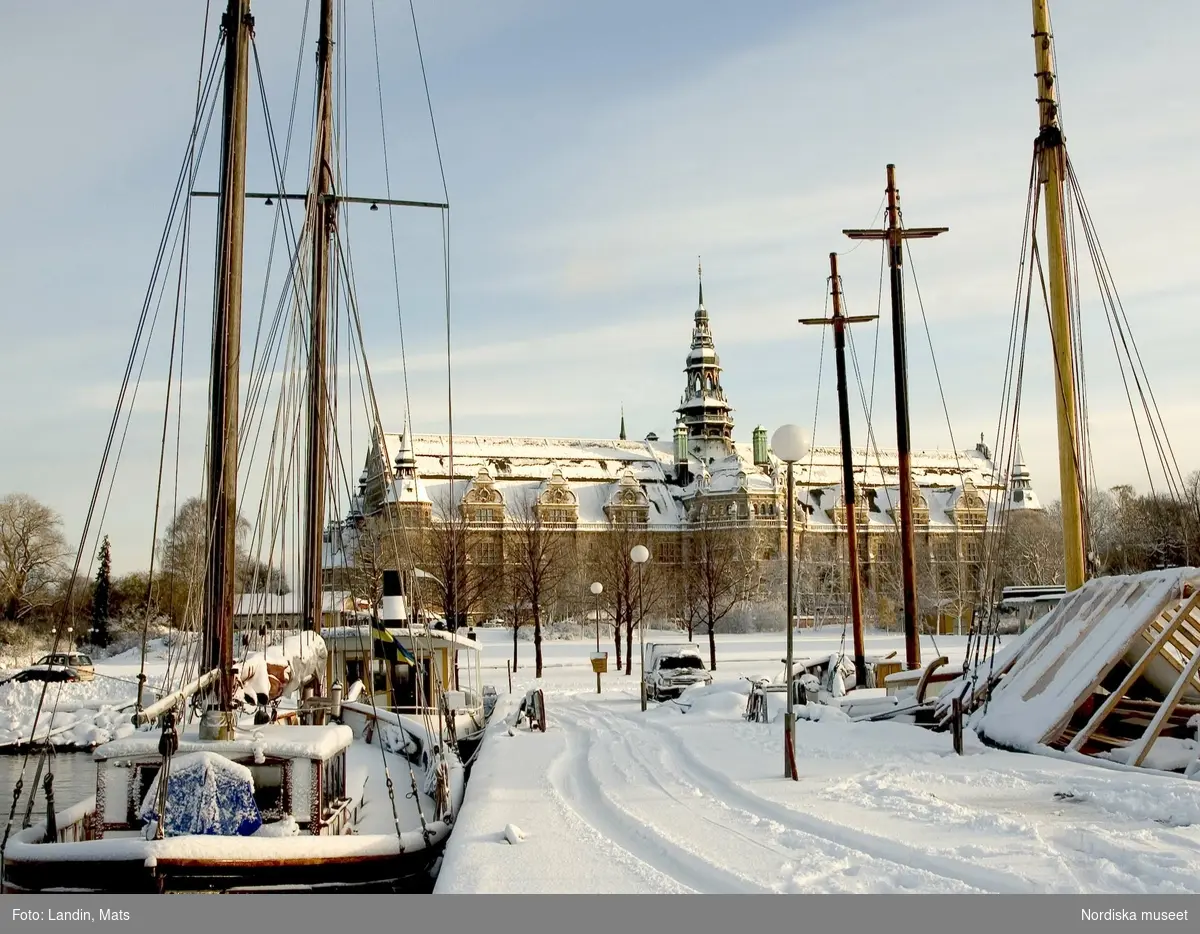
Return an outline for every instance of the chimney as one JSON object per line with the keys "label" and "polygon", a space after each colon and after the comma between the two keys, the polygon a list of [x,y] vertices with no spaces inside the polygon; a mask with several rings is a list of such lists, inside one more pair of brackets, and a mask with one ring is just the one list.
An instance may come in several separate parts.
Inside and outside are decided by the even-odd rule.
{"label": "chimney", "polygon": [[383,579],[382,618],[385,628],[388,624],[399,627],[406,625],[407,619],[407,610],[401,576],[398,570],[389,569],[384,571]]}
{"label": "chimney", "polygon": [[688,432],[685,424],[681,418],[676,424],[673,435],[674,449],[674,459],[677,484],[686,485],[689,481],[688,458]]}
{"label": "chimney", "polygon": [[760,425],[753,430],[753,461],[756,467],[765,467],[770,465],[769,450],[767,435],[767,430],[764,426]]}

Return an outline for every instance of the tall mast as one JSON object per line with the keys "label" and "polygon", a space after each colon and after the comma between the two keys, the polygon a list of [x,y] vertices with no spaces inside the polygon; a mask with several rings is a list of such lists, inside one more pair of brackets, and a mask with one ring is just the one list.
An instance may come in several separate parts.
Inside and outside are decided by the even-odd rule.
{"label": "tall mast", "polygon": [[867,686],[864,636],[863,631],[856,517],[856,496],[853,472],[853,459],[845,355],[845,331],[848,324],[876,320],[875,315],[846,317],[842,312],[840,280],[836,252],[830,252],[833,318],[799,319],[802,324],[833,325],[835,352],[841,448],[848,557],[848,577],[850,593],[856,687],[863,688]]}
{"label": "tall mast", "polygon": [[843,232],[853,239],[879,239],[887,241],[890,272],[894,372],[901,518],[900,525],[906,657],[906,667],[912,669],[920,667],[921,661],[917,618],[916,570],[912,501],[911,454],[903,284],[903,252],[905,239],[933,237],[949,228],[901,228],[899,212],[899,193],[895,183],[895,166],[890,163],[887,167],[887,227],[883,230],[847,230]]}
{"label": "tall mast", "polygon": [[327,315],[329,299],[330,244],[335,227],[337,208],[333,199],[332,82],[333,0],[321,0],[317,58],[317,120],[309,204],[312,222],[311,328],[309,337],[308,404],[304,557],[303,564],[304,629],[320,632],[322,616],[322,548],[325,514],[325,490],[328,423],[327,354]]}
{"label": "tall mast", "polygon": [[237,522],[238,414],[241,319],[246,130],[250,40],[253,26],[249,0],[230,0],[222,24],[225,46],[224,98],[219,213],[212,353],[207,504],[210,554],[206,565],[202,654],[203,669],[221,671],[216,701],[201,724],[203,738],[224,738],[232,732],[232,625],[234,605]]}
{"label": "tall mast", "polygon": [[1040,131],[1036,142],[1039,182],[1045,187],[1045,215],[1049,264],[1051,329],[1055,362],[1055,385],[1066,585],[1068,591],[1079,588],[1085,580],[1085,540],[1082,517],[1082,493],[1080,479],[1080,449],[1070,307],[1065,246],[1064,182],[1066,175],[1066,153],[1058,116],[1049,16],[1046,0],[1033,0],[1034,38],[1037,73]]}

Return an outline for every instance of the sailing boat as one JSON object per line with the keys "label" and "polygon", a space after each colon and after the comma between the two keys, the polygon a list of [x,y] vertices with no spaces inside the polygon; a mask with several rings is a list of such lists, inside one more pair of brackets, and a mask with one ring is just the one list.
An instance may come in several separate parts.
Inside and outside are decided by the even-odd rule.
{"label": "sailing boat", "polygon": [[[199,675],[179,690],[134,714],[138,732],[96,748],[96,795],[56,814],[49,800],[47,819],[7,838],[3,856],[3,891],[257,891],[303,887],[395,890],[406,878],[428,872],[444,845],[464,796],[464,766],[427,712],[412,715],[379,709],[367,691],[364,702],[344,702],[341,682],[329,685],[333,659],[320,633],[324,610],[321,565],[329,455],[338,448],[330,433],[326,315],[337,287],[329,255],[339,207],[350,199],[336,195],[333,135],[333,0],[321,0],[317,63],[316,139],[308,194],[278,196],[306,200],[305,234],[311,254],[311,296],[307,348],[307,448],[303,466],[302,630],[268,652],[234,661],[235,561],[238,529],[239,391],[247,107],[253,31],[249,0],[228,0],[217,51],[223,53],[224,93],[206,500],[208,526]],[[304,695],[288,709],[288,696]]]}
{"label": "sailing boat", "polygon": [[[1114,338],[1122,379],[1131,374],[1145,405],[1148,426],[1136,426],[1153,437],[1172,499],[1181,499],[1182,484],[1145,371],[1131,337],[1066,152],[1058,105],[1051,29],[1047,0],[1032,0],[1040,129],[1035,148],[1026,237],[1032,229],[1032,266],[1042,272],[1035,230],[1044,190],[1049,318],[1052,332],[1062,511],[1062,530],[1066,593],[1055,608],[1015,639],[999,649],[996,622],[972,634],[963,678],[948,687],[935,702],[942,724],[963,713],[981,740],[1004,748],[1032,752],[1056,750],[1191,776],[1200,771],[1194,724],[1200,713],[1200,568],[1164,567],[1134,575],[1089,578],[1087,470],[1089,464],[1077,317],[1079,276],[1072,267],[1075,241],[1066,221],[1078,217],[1094,264],[1109,325],[1120,332],[1125,356]],[[1030,272],[1028,289],[1039,276]]]}

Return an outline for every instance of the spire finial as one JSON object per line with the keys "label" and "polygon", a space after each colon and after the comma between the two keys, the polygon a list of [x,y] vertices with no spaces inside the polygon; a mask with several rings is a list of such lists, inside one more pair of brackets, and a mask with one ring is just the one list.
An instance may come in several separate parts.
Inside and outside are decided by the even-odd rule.
{"label": "spire finial", "polygon": [[698,307],[704,309],[702,275],[702,265],[700,256],[698,256],[698,266],[697,268],[698,274],[699,292]]}
{"label": "spire finial", "polygon": [[620,425],[619,440],[627,440],[623,403],[621,405],[621,418]]}

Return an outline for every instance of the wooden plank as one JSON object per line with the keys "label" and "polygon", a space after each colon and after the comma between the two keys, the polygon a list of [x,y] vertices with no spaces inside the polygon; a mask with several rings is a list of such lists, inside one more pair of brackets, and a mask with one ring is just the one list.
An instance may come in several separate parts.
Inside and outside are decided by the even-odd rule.
{"label": "wooden plank", "polygon": [[[1118,710],[1126,707],[1132,710],[1146,710],[1155,711],[1162,705],[1160,701],[1127,698],[1123,699]],[[1200,705],[1180,703],[1172,715],[1186,719],[1195,714],[1200,714]]]}
{"label": "wooden plank", "polygon": [[1200,591],[1191,597],[1179,610],[1174,617],[1158,635],[1127,674],[1116,690],[1112,692],[1093,714],[1084,727],[1066,747],[1068,751],[1078,751],[1093,733],[1113,711],[1141,676],[1154,658],[1160,654],[1162,649],[1182,623],[1184,618],[1200,599]]}
{"label": "wooden plank", "polygon": [[[1041,737],[1041,744],[1050,746],[1058,739],[1082,703],[1093,694],[1119,660],[1124,657],[1153,621],[1158,619],[1171,603],[1180,599],[1173,587],[1170,592],[1147,618],[1147,624],[1134,632],[1117,651],[1110,655],[1108,663],[1104,665],[1087,689],[1078,695],[1068,711]],[[1113,609],[1114,599],[1105,600],[1103,611],[1091,617],[1089,623],[1089,631]],[[1124,588],[1113,587],[1113,595],[1117,597],[1124,595],[1128,603],[1129,595]],[[1188,600],[1200,598],[1200,591]],[[1080,641],[1086,637],[1081,635]]]}
{"label": "wooden plank", "polygon": [[1131,764],[1138,767],[1142,764],[1166,723],[1168,717],[1178,703],[1188,683],[1200,667],[1200,648],[1192,656],[1185,670],[1175,684],[1155,716],[1151,724],[1138,742],[1138,751]]}

